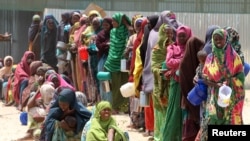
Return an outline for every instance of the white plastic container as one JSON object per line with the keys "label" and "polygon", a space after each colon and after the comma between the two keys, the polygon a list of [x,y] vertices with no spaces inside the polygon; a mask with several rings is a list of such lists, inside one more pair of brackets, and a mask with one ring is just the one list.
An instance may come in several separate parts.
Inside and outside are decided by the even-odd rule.
{"label": "white plastic container", "polygon": [[58,41],[56,47],[62,50],[67,50],[67,46],[64,42],[60,41]]}
{"label": "white plastic container", "polygon": [[127,83],[123,85],[120,87],[120,91],[123,97],[130,97],[135,95],[135,90],[134,83],[132,82],[127,82]]}
{"label": "white plastic container", "polygon": [[121,72],[128,72],[129,71],[127,67],[127,60],[125,59],[121,59],[121,67],[120,68]]}
{"label": "white plastic container", "polygon": [[110,86],[109,81],[103,81],[102,83],[104,91],[106,92],[110,92]]}
{"label": "white plastic container", "polygon": [[223,85],[219,88],[219,93],[217,103],[220,107],[227,107],[230,103],[230,99],[232,91],[232,90],[229,86]]}
{"label": "white plastic container", "polygon": [[147,94],[142,91],[140,93],[140,106],[143,107],[149,107],[149,94]]}
{"label": "white plastic container", "polygon": [[71,57],[71,52],[69,51],[67,51],[67,55],[66,60],[69,61],[70,61],[72,56]]}

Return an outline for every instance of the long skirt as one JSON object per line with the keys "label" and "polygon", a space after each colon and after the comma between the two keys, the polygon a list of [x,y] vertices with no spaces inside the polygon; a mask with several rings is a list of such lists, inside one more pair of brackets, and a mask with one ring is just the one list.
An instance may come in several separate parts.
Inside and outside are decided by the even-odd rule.
{"label": "long skirt", "polygon": [[181,103],[181,98],[180,87],[179,82],[176,81],[172,78],[171,77],[170,83],[169,94],[168,103],[168,107],[166,113],[166,125],[163,131],[163,141],[181,141],[182,137],[182,111],[180,101]]}
{"label": "long skirt", "polygon": [[120,88],[123,84],[127,83],[128,79],[128,73],[126,72],[111,72],[111,84],[112,100],[112,105],[113,109],[121,112],[128,112],[128,110],[129,98],[127,98],[123,97],[120,91]]}

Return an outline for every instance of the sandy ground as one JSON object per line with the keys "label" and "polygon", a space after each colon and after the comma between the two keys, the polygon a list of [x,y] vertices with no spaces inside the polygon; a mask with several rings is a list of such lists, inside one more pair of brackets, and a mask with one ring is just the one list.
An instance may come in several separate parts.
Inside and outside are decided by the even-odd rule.
{"label": "sandy ground", "polygon": [[[1,101],[0,103],[0,127],[1,125],[0,132],[0,141],[13,141],[18,138],[19,138],[26,134],[25,133],[27,129],[27,126],[22,126],[19,120],[19,116],[20,112],[14,107],[5,107]],[[126,126],[129,125],[130,121],[129,116],[125,114],[123,115],[116,115],[114,116],[117,120],[120,127],[124,130],[129,132],[130,137],[130,141],[147,141],[148,139],[148,137],[143,137],[142,134],[137,131],[136,130],[127,128]],[[243,112],[244,124],[250,124],[250,90],[248,90],[246,91],[246,95],[245,102]]]}

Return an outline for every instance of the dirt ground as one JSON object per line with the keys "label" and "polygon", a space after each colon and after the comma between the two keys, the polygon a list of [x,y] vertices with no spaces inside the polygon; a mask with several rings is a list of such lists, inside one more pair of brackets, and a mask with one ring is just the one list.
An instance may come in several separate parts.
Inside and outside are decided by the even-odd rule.
{"label": "dirt ground", "polygon": [[[27,126],[22,126],[20,122],[19,117],[20,112],[13,106],[9,107],[5,107],[1,101],[0,103],[0,127],[1,125],[0,132],[0,141],[14,141],[18,138],[19,138],[26,134],[25,133],[27,129]],[[125,126],[129,125],[130,121],[129,116],[125,114],[123,115],[117,115],[113,116],[117,119],[119,125],[124,131],[128,131],[130,137],[130,141],[147,141],[148,139],[148,137],[143,137],[141,132],[140,134],[137,130],[128,128]],[[250,124],[250,90],[247,90],[246,92],[245,105],[244,103],[243,116],[244,124]]]}

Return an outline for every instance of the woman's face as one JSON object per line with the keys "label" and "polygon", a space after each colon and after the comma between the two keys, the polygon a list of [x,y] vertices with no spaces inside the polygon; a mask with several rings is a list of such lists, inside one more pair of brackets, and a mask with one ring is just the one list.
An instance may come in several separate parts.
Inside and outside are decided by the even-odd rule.
{"label": "woman's face", "polygon": [[41,70],[38,70],[36,74],[38,77],[38,81],[39,85],[43,84],[45,80],[45,72]]}
{"label": "woman's face", "polygon": [[187,37],[186,33],[182,32],[177,35],[178,36],[178,40],[179,44],[184,45],[185,45],[186,41],[187,41]]}
{"label": "woman's face", "polygon": [[113,19],[112,18],[112,23],[114,28],[117,28],[119,25],[117,21]]}
{"label": "woman's face", "polygon": [[29,54],[26,61],[27,61],[27,64],[30,65],[34,60],[34,55],[33,54]]}
{"label": "woman's face", "polygon": [[56,88],[60,86],[60,82],[58,78],[59,77],[54,76],[51,80],[54,85],[55,89]]}
{"label": "woman's face", "polygon": [[97,31],[100,26],[100,22],[98,18],[94,18],[92,24],[94,31]]}
{"label": "woman's face", "polygon": [[73,25],[80,20],[80,17],[75,15],[74,17],[73,15],[71,21]]}
{"label": "woman's face", "polygon": [[105,20],[102,25],[102,27],[105,31],[109,31],[110,30],[110,26]]}
{"label": "woman's face", "polygon": [[166,35],[168,39],[173,39],[174,36],[173,29],[170,28],[166,28],[165,31]]}
{"label": "woman's face", "polygon": [[105,121],[109,119],[111,116],[111,109],[110,108],[106,108],[101,111],[100,112],[100,116],[101,120]]}
{"label": "woman's face", "polygon": [[55,28],[54,21],[52,19],[48,19],[47,24],[48,29],[52,30],[53,29]]}
{"label": "woman's face", "polygon": [[59,101],[59,106],[63,112],[65,112],[71,109],[69,109],[70,107],[70,106],[68,102],[65,102]]}
{"label": "woman's face", "polygon": [[226,42],[226,40],[224,38],[217,34],[213,35],[213,38],[215,46],[219,48],[223,48]]}
{"label": "woman's face", "polygon": [[98,16],[97,14],[93,14],[89,16],[89,21],[92,22],[92,21],[95,17],[99,17]]}
{"label": "woman's face", "polygon": [[9,58],[8,58],[5,63],[5,64],[7,67],[11,67],[12,63],[13,63],[11,59]]}

